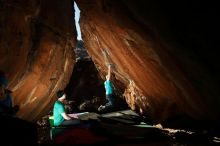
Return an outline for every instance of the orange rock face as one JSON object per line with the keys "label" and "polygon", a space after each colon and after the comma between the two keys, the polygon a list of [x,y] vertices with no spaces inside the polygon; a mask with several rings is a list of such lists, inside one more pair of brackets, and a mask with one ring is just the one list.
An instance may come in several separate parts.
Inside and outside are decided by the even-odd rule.
{"label": "orange rock face", "polygon": [[[180,3],[176,2],[171,4],[166,1],[156,2],[152,0],[140,0],[138,3],[131,0],[76,0],[81,12],[81,17],[80,22],[82,33],[82,37],[90,56],[94,62],[103,80],[107,72],[107,66],[109,63],[113,64],[113,83],[117,93],[121,95],[127,102],[132,109],[137,111],[144,116],[150,117],[157,122],[162,122],[176,115],[184,114],[196,119],[202,120],[207,119],[213,120],[220,119],[219,104],[220,106],[219,89],[219,71],[218,56],[213,48],[218,48],[214,42],[218,42],[213,36],[216,26],[215,20],[217,20],[215,7],[208,3],[200,5],[203,2],[184,2]],[[75,61],[73,49],[76,36],[74,29],[72,6],[72,1],[48,0],[39,1],[37,0],[11,1],[1,0],[0,5],[0,69],[7,73],[9,80],[9,84],[8,88],[12,90],[14,103],[20,105],[19,117],[32,121],[47,113],[55,99],[53,97],[57,90],[65,88],[70,78]]]}
{"label": "orange rock face", "polygon": [[32,121],[37,119],[42,115],[48,112],[51,108],[55,98],[53,98],[56,91],[65,87],[69,80],[71,75],[74,63],[74,54],[73,50],[74,42],[74,23],[72,18],[71,1],[64,1],[66,2],[48,0],[44,1],[33,0],[29,1],[2,1],[0,4],[0,16],[1,14],[0,22],[1,26],[0,27],[0,70],[6,72],[9,80],[8,88],[13,91],[13,98],[14,104],[20,105],[20,110],[16,116]]}
{"label": "orange rock face", "polygon": [[[206,93],[210,91],[204,83],[204,88],[199,88],[196,85],[195,80],[204,80],[198,76],[201,72],[202,68],[193,66],[195,63],[193,59],[188,59],[189,54],[185,50],[184,54],[177,54],[178,50],[172,41],[175,42],[176,38],[172,37],[165,39],[163,33],[171,33],[167,26],[169,19],[159,16],[165,16],[165,14],[158,15],[157,10],[159,11],[159,5],[157,8],[151,3],[142,7],[143,12],[150,12],[145,14],[146,17],[134,17],[138,9],[135,5],[141,7],[143,0],[139,3],[128,3],[115,0],[112,1],[108,0],[99,1],[99,0],[94,1],[78,0],[77,3],[81,11],[81,18],[80,23],[83,35],[83,38],[89,53],[101,74],[103,76],[105,76],[107,69],[107,64],[112,63],[114,66],[113,70],[115,77],[113,82],[116,88],[120,90],[129,105],[132,109],[138,111],[141,115],[149,116],[157,122],[161,122],[169,118],[178,114],[185,114],[197,119],[208,119],[209,117],[216,118],[217,114],[216,109],[219,102],[212,107],[210,106],[213,98],[208,101],[209,95],[204,95],[202,90],[207,90]],[[158,20],[154,27],[152,24],[153,20]],[[185,54],[185,58],[180,56]],[[190,69],[194,69],[195,73]],[[156,27],[156,25],[162,27]],[[162,29],[164,27],[167,29]]]}

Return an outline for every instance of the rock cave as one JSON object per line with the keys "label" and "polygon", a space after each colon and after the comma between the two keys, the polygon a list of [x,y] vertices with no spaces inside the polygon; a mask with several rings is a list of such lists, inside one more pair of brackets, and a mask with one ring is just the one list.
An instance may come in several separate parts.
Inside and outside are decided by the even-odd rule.
{"label": "rock cave", "polygon": [[[0,0],[0,70],[5,73],[9,81],[7,87],[12,92],[13,104],[21,106],[15,117],[31,123],[35,123],[51,111],[55,100],[54,96],[59,89],[65,89],[71,100],[76,100],[73,110],[79,110],[78,107],[81,102],[96,97],[104,97],[103,81],[107,72],[107,64],[113,64],[113,78],[112,82],[119,98],[125,102],[130,110],[135,111],[138,115],[164,127],[187,128],[192,127],[200,129],[204,127],[218,130],[220,119],[220,97],[219,61],[218,54],[218,15],[218,10],[216,2],[188,1],[165,1],[141,0],[137,1],[127,0],[75,0],[80,10],[80,26],[83,40],[77,40],[77,33],[74,18],[73,0]],[[86,53],[81,59],[77,58],[77,49],[85,49],[80,51]]]}

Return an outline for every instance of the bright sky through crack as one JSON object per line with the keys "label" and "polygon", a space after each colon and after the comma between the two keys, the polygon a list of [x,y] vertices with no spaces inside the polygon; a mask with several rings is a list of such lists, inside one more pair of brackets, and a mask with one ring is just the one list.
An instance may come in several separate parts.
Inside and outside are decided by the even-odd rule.
{"label": "bright sky through crack", "polygon": [[76,3],[74,2],[75,16],[75,22],[77,34],[77,40],[82,40],[80,27],[79,23],[80,15],[80,11]]}

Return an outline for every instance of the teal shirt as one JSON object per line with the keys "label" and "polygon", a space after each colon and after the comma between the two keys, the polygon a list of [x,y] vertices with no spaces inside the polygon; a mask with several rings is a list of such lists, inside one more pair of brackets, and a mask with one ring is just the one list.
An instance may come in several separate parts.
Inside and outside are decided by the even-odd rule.
{"label": "teal shirt", "polygon": [[55,126],[59,126],[64,120],[63,116],[61,114],[65,112],[65,108],[63,104],[64,103],[59,102],[61,101],[56,101],[54,105],[53,111],[54,123]]}
{"label": "teal shirt", "polygon": [[110,81],[111,80],[107,80],[104,82],[106,93],[106,95],[112,94],[113,93],[112,84]]}

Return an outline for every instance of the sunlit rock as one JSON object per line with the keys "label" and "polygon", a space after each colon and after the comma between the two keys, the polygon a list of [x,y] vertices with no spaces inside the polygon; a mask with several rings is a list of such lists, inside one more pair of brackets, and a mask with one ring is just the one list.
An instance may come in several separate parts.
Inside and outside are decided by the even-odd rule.
{"label": "sunlit rock", "polygon": [[17,115],[17,116],[27,120],[34,121],[49,111],[55,99],[54,96],[57,90],[65,88],[70,78],[74,64],[74,54],[73,49],[75,41],[74,26],[74,22],[72,18],[72,7],[71,1],[55,1],[51,0],[43,1],[33,0],[29,1],[25,0],[26,1],[1,1],[0,4],[0,59],[0,70],[4,71],[8,76],[9,82],[8,88],[13,91],[13,98],[14,104],[20,105],[20,110]]}
{"label": "sunlit rock", "polygon": [[[108,0],[98,1],[100,0],[89,1],[77,0],[81,13],[80,23],[82,32],[83,39],[90,55],[96,66],[103,77],[106,75],[108,63],[113,64],[114,79],[113,81],[115,86],[124,97],[132,109],[137,111],[142,115],[149,116],[157,122],[162,122],[177,115],[187,115],[195,119],[204,120],[210,119],[214,120],[220,117],[218,107],[220,103],[218,89],[220,84],[216,80],[218,76],[216,72],[220,65],[215,63],[217,59],[215,53],[207,51],[211,47],[215,47],[216,43],[212,43],[215,39],[213,35],[206,36],[210,27],[214,31],[215,26],[203,21],[211,20],[215,22],[216,10],[213,4],[196,3],[190,3],[186,2],[182,3],[175,2],[174,4],[165,1],[157,2],[149,0],[145,1],[128,1]],[[200,58],[209,58],[205,62]],[[202,13],[204,7],[207,13]]]}

